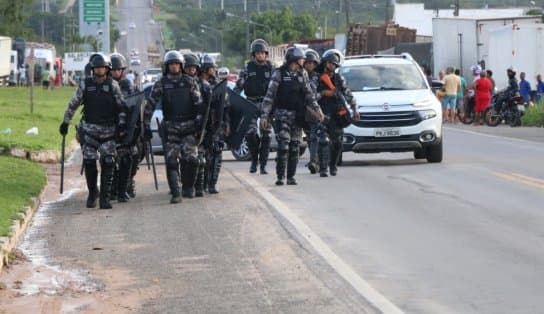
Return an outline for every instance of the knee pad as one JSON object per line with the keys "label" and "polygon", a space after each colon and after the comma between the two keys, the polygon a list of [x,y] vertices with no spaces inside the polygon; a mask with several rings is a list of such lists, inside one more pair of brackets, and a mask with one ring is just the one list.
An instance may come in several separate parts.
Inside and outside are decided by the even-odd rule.
{"label": "knee pad", "polygon": [[194,166],[197,167],[200,163],[198,158],[193,156],[188,156],[183,160],[186,165]]}
{"label": "knee pad", "polygon": [[114,156],[110,155],[108,155],[103,157],[102,157],[100,161],[101,165],[111,167],[115,164],[115,160]]}
{"label": "knee pad", "polygon": [[90,169],[95,169],[97,168],[96,161],[95,159],[85,159],[83,160],[84,166],[85,168]]}

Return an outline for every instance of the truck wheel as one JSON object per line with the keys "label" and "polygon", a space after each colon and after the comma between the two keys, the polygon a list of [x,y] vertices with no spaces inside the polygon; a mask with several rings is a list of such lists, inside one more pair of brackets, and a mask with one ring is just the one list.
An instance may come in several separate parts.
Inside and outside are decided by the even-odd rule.
{"label": "truck wheel", "polygon": [[438,163],[442,162],[443,156],[443,147],[442,140],[439,144],[433,145],[426,148],[426,158],[428,162],[433,163]]}

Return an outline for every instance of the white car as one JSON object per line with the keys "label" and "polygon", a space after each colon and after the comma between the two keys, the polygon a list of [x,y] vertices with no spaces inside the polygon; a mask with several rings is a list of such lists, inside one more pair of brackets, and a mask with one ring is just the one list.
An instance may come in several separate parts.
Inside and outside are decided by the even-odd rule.
{"label": "white car", "polygon": [[136,24],[134,22],[130,22],[132,23],[128,23],[130,24],[128,25],[130,29],[135,29],[136,28]]}
{"label": "white car", "polygon": [[130,63],[132,65],[141,65],[141,59],[137,58],[131,58]]}
{"label": "white car", "polygon": [[141,80],[142,84],[155,82],[161,75],[162,73],[162,69],[160,68],[151,68],[146,70],[141,73]]}
{"label": "white car", "polygon": [[402,152],[413,151],[415,159],[426,159],[430,162],[441,162],[443,158],[442,123],[442,111],[440,103],[432,91],[420,67],[408,53],[399,55],[371,55],[347,57],[339,71],[345,77],[357,103],[357,109],[360,114],[361,119],[344,129],[343,146],[345,151],[352,151],[357,153]]}

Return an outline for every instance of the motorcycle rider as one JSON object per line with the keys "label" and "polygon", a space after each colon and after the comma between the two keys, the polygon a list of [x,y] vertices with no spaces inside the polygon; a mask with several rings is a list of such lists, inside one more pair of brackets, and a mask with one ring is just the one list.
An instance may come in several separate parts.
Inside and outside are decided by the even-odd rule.
{"label": "motorcycle rider", "polygon": [[505,110],[504,106],[507,106],[509,99],[515,96],[519,93],[519,87],[515,69],[512,67],[507,68],[508,83],[507,87],[503,91],[497,98],[497,103],[494,105],[499,105],[499,107],[495,107],[500,111]]}
{"label": "motorcycle rider", "polygon": [[[257,39],[251,43],[251,50],[252,60],[247,63],[245,71],[242,72],[240,78],[236,84],[235,91],[239,93],[243,90],[247,99],[254,103],[261,110],[263,98],[266,94],[273,70],[273,66],[271,62],[267,60],[268,56],[268,43],[261,39]],[[271,130],[269,125],[265,128],[260,128],[260,139],[258,134],[257,117],[256,115],[251,123],[250,127],[246,136],[248,143],[251,159],[250,173],[255,173],[257,170],[257,164],[260,163],[260,174],[267,174],[266,166],[268,159],[270,147],[270,136]]]}
{"label": "motorcycle rider", "polygon": [[[285,176],[287,169],[287,185],[296,185],[295,175],[299,156],[299,146],[302,139],[302,134],[301,123],[297,121],[298,113],[303,112],[306,106],[310,106],[313,110],[318,111],[319,109],[309,82],[308,74],[303,68],[303,64],[305,55],[301,48],[291,47],[287,49],[285,56],[285,63],[278,69],[274,71],[265,97],[263,103],[261,117],[261,126],[265,128],[269,127],[269,121],[271,113],[274,112],[277,134],[278,148],[276,160],[276,172],[277,178],[276,185],[283,185]],[[318,119],[322,120],[322,114]]]}
{"label": "motorcycle rider", "polygon": [[[358,121],[360,117],[357,109],[355,100],[350,90],[347,85],[345,78],[335,70],[340,66],[343,55],[338,50],[332,49],[327,51],[322,55],[319,70],[321,74],[317,89],[318,93],[318,102],[325,116],[323,123],[326,127],[329,143],[328,148],[324,145],[318,145],[318,153],[320,164],[320,177],[328,177],[327,168],[330,168],[330,175],[335,176],[337,173],[337,166],[342,150],[342,143],[343,129],[338,122],[339,117],[338,112],[342,105],[341,100],[336,94],[337,91],[342,94],[350,106],[353,113],[353,120]],[[329,86],[328,81],[334,86]]]}
{"label": "motorcycle rider", "polygon": [[[225,107],[223,101],[224,97],[218,98],[212,94],[205,136],[203,141],[205,149],[205,172],[204,185],[203,189],[208,191],[211,195],[219,193],[216,187],[222,163],[222,153],[225,141],[225,137],[229,135],[230,131],[230,119],[228,107]],[[219,83],[216,78],[216,72],[217,66],[213,58],[208,55],[204,55],[201,60],[201,79],[208,82],[212,89]]]}
{"label": "motorcycle rider", "polygon": [[[193,197],[196,172],[198,164],[197,151],[197,136],[202,127],[203,119],[202,112],[203,102],[198,82],[192,77],[182,72],[184,65],[184,57],[177,51],[169,51],[164,56],[163,76],[155,83],[147,106],[144,112],[144,123],[147,128],[150,124],[150,120],[157,103],[162,102],[163,113],[164,117],[160,127],[165,148],[167,178],[171,196],[170,203],[180,203],[182,195],[189,198]],[[180,193],[178,178],[178,172],[180,172],[180,162],[183,167],[182,176],[182,193]]]}
{"label": "motorcycle rider", "polygon": [[[110,201],[111,186],[116,156],[116,139],[121,142],[127,133],[126,114],[126,107],[124,97],[117,81],[113,80],[109,74],[111,63],[108,56],[101,54],[94,54],[91,58],[92,77],[85,78],[78,87],[65,112],[63,121],[60,126],[59,131],[63,136],[67,134],[69,124],[78,107],[83,104],[83,117],[79,127],[86,181],[89,194],[86,203],[87,208],[96,208],[96,199],[99,195],[99,205],[101,209],[108,209],[112,208]],[[98,158],[101,166],[100,191],[97,186],[98,169],[96,163]]]}
{"label": "motorcycle rider", "polygon": [[[127,188],[132,166],[132,160],[131,147],[126,143],[119,143],[117,146],[117,156],[112,185],[111,200],[117,200],[120,202],[126,202],[130,199],[127,193]],[[110,55],[111,65],[111,77],[118,83],[125,98],[134,93],[134,88],[131,82],[125,77],[126,59],[120,53],[114,53]],[[128,117],[131,112],[127,112]],[[126,108],[129,110],[132,108]]]}
{"label": "motorcycle rider", "polygon": [[[318,143],[321,144],[327,145],[329,142],[321,143],[327,139],[322,138],[318,138],[318,134],[322,133],[317,129],[322,129],[323,125],[320,123],[307,123],[305,131],[307,135],[308,144],[310,155],[310,160],[307,166],[312,174],[319,172],[319,164],[317,151]],[[319,74],[316,69],[320,62],[320,56],[314,49],[306,49],[305,54],[304,69],[307,71],[310,82],[310,86],[315,96],[317,97],[317,88],[319,81]]]}

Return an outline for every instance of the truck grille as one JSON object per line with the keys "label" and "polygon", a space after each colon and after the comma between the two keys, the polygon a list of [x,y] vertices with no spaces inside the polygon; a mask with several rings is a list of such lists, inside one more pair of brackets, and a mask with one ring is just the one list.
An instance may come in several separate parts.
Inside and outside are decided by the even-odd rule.
{"label": "truck grille", "polygon": [[360,121],[354,123],[355,126],[362,127],[374,128],[377,127],[393,127],[412,126],[417,124],[422,121],[417,111],[399,111],[397,112],[387,112],[365,113],[360,113]]}

